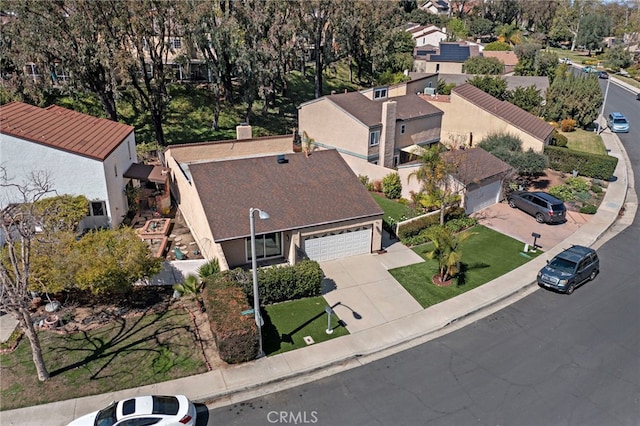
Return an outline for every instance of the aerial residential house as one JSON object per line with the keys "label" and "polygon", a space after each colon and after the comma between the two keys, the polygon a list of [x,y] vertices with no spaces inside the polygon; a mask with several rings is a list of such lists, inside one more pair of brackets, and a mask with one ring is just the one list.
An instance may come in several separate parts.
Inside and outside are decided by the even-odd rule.
{"label": "aerial residential house", "polygon": [[[19,102],[13,102],[0,107],[0,165],[6,172],[7,177],[15,183],[27,183],[32,173],[45,172],[57,194],[84,195],[91,201],[88,216],[79,224],[82,229],[98,227],[117,227],[129,210],[125,189],[132,179],[125,177],[127,172],[136,162],[134,127],[104,119],[97,118],[57,106],[42,108]],[[3,188],[0,203],[4,207],[10,204],[24,201],[15,189]]]}
{"label": "aerial residential house", "polygon": [[482,53],[482,56],[488,58],[495,58],[504,64],[504,69],[503,73],[506,74],[513,73],[514,69],[518,62],[518,58],[514,51],[488,51],[484,50]]}
{"label": "aerial residential house", "polygon": [[164,160],[171,170],[171,182],[180,210],[205,258],[217,258],[222,270],[251,264],[251,251],[249,214],[253,207],[269,213],[268,220],[255,219],[257,261],[262,264],[285,263],[293,264],[306,258],[320,261],[373,252],[381,249],[382,211],[335,149],[316,151],[309,155],[293,152],[292,135],[172,146],[164,152]]}
{"label": "aerial residential house", "polygon": [[[303,103],[298,108],[299,130],[315,140],[315,144],[318,148],[337,149],[350,164],[355,160],[392,168],[411,159],[413,149],[418,146],[423,147],[439,142],[440,138],[440,123],[442,119],[442,111],[421,99],[416,93],[422,91],[425,84],[437,85],[436,76],[432,76],[414,86],[390,87],[380,87],[363,92],[353,92],[329,95]],[[390,97],[389,93],[397,93],[401,95]]]}
{"label": "aerial residential house", "polygon": [[436,46],[441,42],[446,41],[447,36],[445,28],[440,28],[434,25],[430,25],[428,26],[419,26],[407,29],[407,30],[412,36],[415,42],[415,46],[419,47],[427,45]]}
{"label": "aerial residential house", "polygon": [[427,45],[414,48],[414,62],[413,71],[427,73],[464,73],[464,63],[467,59],[480,55],[480,46],[476,44],[468,42],[440,42],[438,47]]}
{"label": "aerial residential house", "polygon": [[542,153],[546,145],[550,142],[554,128],[542,119],[506,101],[502,101],[467,83],[453,88],[450,96],[431,97],[423,95],[424,99],[432,103],[444,112],[442,123],[442,137],[443,143],[455,146],[473,146],[479,142],[487,135],[498,133],[508,133],[518,136],[523,142],[522,147],[525,151],[530,149],[535,152]]}
{"label": "aerial residential house", "polygon": [[451,7],[448,0],[428,0],[419,2],[419,8],[432,14],[437,15],[443,15],[448,16],[451,11]]}

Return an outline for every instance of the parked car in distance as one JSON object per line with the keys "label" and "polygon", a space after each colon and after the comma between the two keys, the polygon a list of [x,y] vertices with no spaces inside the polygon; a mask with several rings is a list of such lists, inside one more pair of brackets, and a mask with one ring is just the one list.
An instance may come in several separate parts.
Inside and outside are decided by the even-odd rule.
{"label": "parked car in distance", "polygon": [[507,200],[509,205],[513,208],[518,208],[535,217],[537,223],[564,223],[566,220],[566,207],[562,201],[555,197],[547,193],[539,191],[531,192],[521,191],[517,191],[508,195]]}
{"label": "parked car in distance", "polygon": [[591,66],[586,66],[582,67],[582,72],[587,73],[592,73],[596,72],[596,69]]}
{"label": "parked car in distance", "polygon": [[608,79],[609,77],[608,73],[604,71],[599,71],[598,73],[598,77],[601,79]]}
{"label": "parked car in distance", "polygon": [[607,124],[611,132],[617,133],[620,132],[624,133],[629,132],[629,123],[625,116],[621,113],[617,112],[611,112],[607,117]]}
{"label": "parked car in distance", "polygon": [[571,62],[570,58],[563,57],[565,58],[559,58],[559,63],[564,64],[571,64]]}
{"label": "parked car in distance", "polygon": [[177,425],[196,426],[196,410],[194,404],[183,395],[167,396],[152,395],[154,396],[139,396],[112,403],[104,409],[83,416],[71,422],[68,426],[106,426],[143,425],[172,426]]}
{"label": "parked car in distance", "polygon": [[599,259],[597,254],[594,249],[578,245],[574,245],[555,256],[547,265],[540,270],[537,275],[537,281],[540,286],[560,291],[569,294],[573,293],[576,287],[586,282],[594,279],[599,274]]}

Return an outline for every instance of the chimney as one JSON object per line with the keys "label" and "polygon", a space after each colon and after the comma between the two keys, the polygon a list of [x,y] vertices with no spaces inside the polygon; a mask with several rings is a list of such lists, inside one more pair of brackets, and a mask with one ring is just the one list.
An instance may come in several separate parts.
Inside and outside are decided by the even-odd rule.
{"label": "chimney", "polygon": [[246,123],[241,123],[240,125],[236,126],[237,141],[238,140],[247,139],[251,139],[252,137],[252,126]]}
{"label": "chimney", "polygon": [[393,157],[395,145],[396,119],[396,115],[397,105],[396,101],[385,101],[382,105],[382,115],[381,119],[382,125],[379,148],[379,164],[385,167],[392,168],[393,166]]}

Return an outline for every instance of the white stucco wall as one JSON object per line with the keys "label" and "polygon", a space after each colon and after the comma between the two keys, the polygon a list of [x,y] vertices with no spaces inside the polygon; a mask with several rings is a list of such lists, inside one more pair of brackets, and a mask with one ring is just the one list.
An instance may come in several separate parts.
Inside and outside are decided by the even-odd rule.
{"label": "white stucco wall", "polygon": [[[120,224],[127,211],[126,198],[124,193],[125,179],[121,176],[135,160],[135,137],[133,133],[104,162],[49,147],[4,134],[0,135],[0,165],[6,169],[8,177],[17,183],[27,182],[32,172],[47,172],[57,194],[84,195],[91,201],[105,201],[108,219],[114,227]],[[0,196],[0,205],[23,201],[18,191],[3,187]],[[90,225],[90,221],[84,220],[85,225]],[[108,225],[108,223],[97,223],[97,225]],[[131,159],[128,153],[131,149]]]}

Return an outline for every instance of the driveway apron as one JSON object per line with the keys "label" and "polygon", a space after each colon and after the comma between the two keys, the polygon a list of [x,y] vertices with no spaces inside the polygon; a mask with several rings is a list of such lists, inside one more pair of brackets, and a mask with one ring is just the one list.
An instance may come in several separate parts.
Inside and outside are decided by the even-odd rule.
{"label": "driveway apron", "polygon": [[388,269],[419,263],[423,261],[416,253],[399,243],[395,243],[387,247],[385,253],[377,254],[367,254],[329,261],[319,262],[325,274],[323,282],[323,297],[345,324],[349,332],[353,334],[380,325],[422,310],[418,302],[389,274]]}

